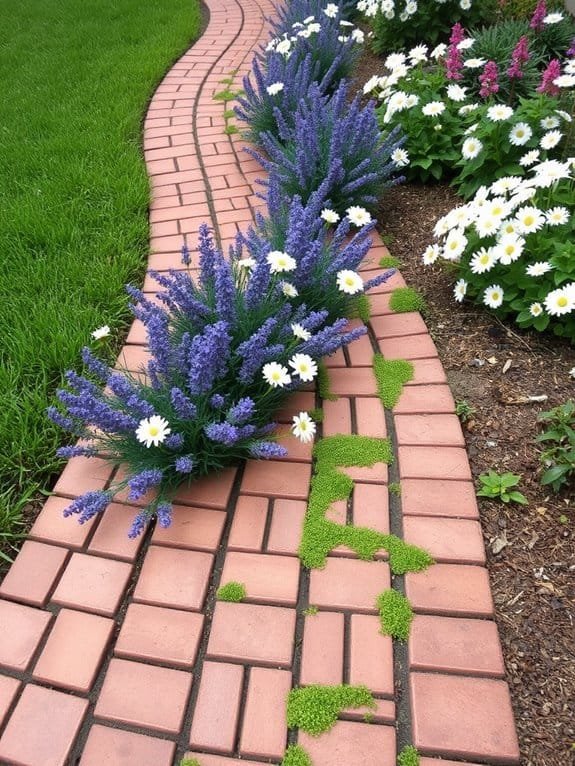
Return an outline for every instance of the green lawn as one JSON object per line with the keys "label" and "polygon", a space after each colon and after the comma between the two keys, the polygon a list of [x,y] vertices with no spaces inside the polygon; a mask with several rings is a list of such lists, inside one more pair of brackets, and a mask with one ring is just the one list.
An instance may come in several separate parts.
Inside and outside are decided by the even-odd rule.
{"label": "green lawn", "polygon": [[60,467],[53,454],[63,435],[45,418],[44,409],[51,403],[65,369],[79,366],[80,347],[90,342],[90,331],[107,323],[115,335],[108,351],[116,350],[129,320],[124,283],[142,280],[147,256],[149,188],[141,151],[142,124],[147,102],[164,73],[198,35],[200,26],[199,0],[0,0],[0,255],[0,542],[18,532],[22,505],[36,490],[49,488],[50,475]]}

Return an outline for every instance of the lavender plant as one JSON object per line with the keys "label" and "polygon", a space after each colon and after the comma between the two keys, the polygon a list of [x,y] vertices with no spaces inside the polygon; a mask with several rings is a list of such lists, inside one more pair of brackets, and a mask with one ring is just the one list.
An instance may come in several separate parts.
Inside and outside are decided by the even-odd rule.
{"label": "lavender plant", "polygon": [[326,101],[319,88],[312,86],[308,100],[301,102],[295,115],[294,127],[280,125],[280,141],[270,133],[260,135],[260,142],[266,152],[267,158],[256,151],[248,150],[270,174],[276,174],[286,197],[299,196],[304,205],[321,186],[325,197],[330,200],[331,208],[342,217],[351,206],[360,205],[373,210],[384,190],[401,181],[403,177],[396,176],[397,165],[390,157],[404,142],[397,129],[391,131],[385,140],[381,138],[373,102],[361,107],[359,94],[350,104],[347,99],[348,85],[343,81],[332,97]]}
{"label": "lavender plant", "polygon": [[[229,261],[215,248],[207,226],[200,227],[199,277],[195,282],[188,271],[152,272],[162,291],[158,293],[159,305],[134,288],[129,288],[135,316],[145,324],[151,358],[140,376],[112,370],[85,348],[83,354],[87,374],[67,373],[68,388],[57,392],[63,410],[52,406],[48,413],[52,420],[82,440],[75,446],[62,448],[58,453],[63,457],[103,455],[114,464],[127,466],[126,476],[106,491],[91,491],[73,501],[64,515],[77,515],[81,524],[103,511],[119,491],[126,490],[128,502],[147,502],[134,520],[128,535],[137,537],[155,515],[162,527],[170,524],[171,500],[179,486],[247,457],[269,458],[285,454],[285,448],[273,441],[273,416],[291,390],[315,378],[318,358],[333,353],[365,332],[365,328],[349,329],[343,316],[333,320],[328,309],[312,310],[298,299],[291,300],[282,287],[285,275],[297,275],[298,263],[288,252],[274,251],[270,242],[259,241],[258,258],[243,258],[241,242],[233,249]],[[293,432],[304,441],[312,438],[316,427],[305,412],[294,418]],[[349,297],[356,291],[347,289],[340,273],[333,273],[325,290],[340,290]],[[183,249],[184,262],[190,266],[190,252]]]}

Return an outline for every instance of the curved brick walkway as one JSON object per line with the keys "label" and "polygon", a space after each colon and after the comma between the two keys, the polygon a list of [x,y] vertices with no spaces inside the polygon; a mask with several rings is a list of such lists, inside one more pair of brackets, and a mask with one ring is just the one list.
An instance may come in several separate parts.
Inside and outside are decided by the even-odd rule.
{"label": "curved brick walkway", "polygon": [[[398,533],[432,552],[438,563],[424,573],[394,579],[394,586],[404,588],[417,614],[407,649],[380,635],[373,600],[391,581],[386,561],[362,562],[345,550],[333,551],[324,570],[303,571],[296,556],[311,473],[311,450],[291,440],[288,460],[249,463],[181,493],[172,526],[131,542],[125,532],[133,512],[120,497],[102,518],[82,527],[60,514],[72,496],[108,485],[113,473],[103,461],[75,458],[69,462],[0,589],[0,763],[33,766],[169,766],[191,751],[203,766],[280,762],[286,746],[285,701],[288,690],[298,684],[366,683],[378,698],[374,723],[364,723],[361,714],[344,714],[331,732],[318,738],[298,736],[316,766],[394,766],[397,749],[412,741],[424,755],[421,766],[456,766],[435,756],[476,763],[517,764],[517,743],[493,609],[473,486],[454,404],[434,345],[419,314],[391,314],[388,291],[404,282],[399,274],[373,296],[372,334],[330,360],[332,389],[340,399],[324,402],[323,435],[346,433],[392,437],[396,456],[395,466],[354,470],[356,484],[348,521]],[[209,0],[210,20],[204,35],[172,69],[154,95],[145,123],[145,152],[153,187],[151,266],[160,270],[179,265],[182,236],[193,246],[199,223],[209,220],[224,245],[252,220],[257,165],[242,152],[239,137],[224,135],[223,105],[212,98],[232,70],[237,70],[236,83],[249,70],[254,48],[267,38],[264,16],[272,11],[269,0]],[[382,412],[371,368],[374,347],[390,358],[412,358],[416,373],[393,412]],[[146,358],[142,327],[134,323],[120,361],[135,371]],[[249,600],[239,605],[214,601],[216,588],[231,579],[245,583]],[[281,418],[289,423],[291,411],[317,406],[313,392],[298,393]],[[364,270],[373,269],[386,249],[377,239]],[[387,490],[387,482],[401,480],[401,501]],[[346,509],[335,505],[332,519],[345,521]],[[320,608],[315,617],[302,614],[309,603]],[[146,292],[156,289],[148,277]]]}

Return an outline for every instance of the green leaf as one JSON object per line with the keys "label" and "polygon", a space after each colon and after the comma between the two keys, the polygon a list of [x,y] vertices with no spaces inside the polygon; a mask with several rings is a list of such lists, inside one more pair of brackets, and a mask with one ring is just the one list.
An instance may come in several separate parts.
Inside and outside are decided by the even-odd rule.
{"label": "green leaf", "polygon": [[521,504],[525,505],[529,503],[526,497],[521,493],[517,491],[514,491],[509,494],[509,498],[515,502]]}
{"label": "green leaf", "polygon": [[559,480],[563,480],[565,476],[570,470],[569,466],[565,465],[556,465],[545,471],[542,476],[541,480],[541,484],[544,485],[552,484]]}

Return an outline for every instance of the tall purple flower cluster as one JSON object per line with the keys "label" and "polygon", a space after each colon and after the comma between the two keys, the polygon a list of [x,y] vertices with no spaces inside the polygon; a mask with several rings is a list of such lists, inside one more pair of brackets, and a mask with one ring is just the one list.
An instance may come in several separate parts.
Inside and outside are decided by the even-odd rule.
{"label": "tall purple flower cluster", "polygon": [[529,27],[537,32],[544,28],[544,19],[547,14],[546,0],[539,0],[531,18]]}
{"label": "tall purple flower cluster", "polygon": [[512,53],[510,65],[507,71],[507,74],[510,79],[521,79],[523,76],[523,65],[528,62],[530,58],[528,37],[524,34],[519,40]]}
{"label": "tall purple flower cluster", "polygon": [[349,104],[347,83],[342,82],[333,96],[326,101],[318,88],[311,87],[310,98],[300,104],[294,118],[294,127],[282,133],[280,142],[271,133],[265,133],[259,138],[267,156],[251,151],[272,177],[276,175],[286,197],[299,196],[303,203],[307,203],[314,192],[321,187],[324,198],[329,200],[334,210],[343,215],[350,205],[359,204],[373,209],[384,189],[402,181],[403,177],[396,176],[397,168],[390,155],[405,142],[399,131],[394,131],[382,141],[373,102],[361,107],[359,95]]}
{"label": "tall purple flower cluster", "polygon": [[479,94],[482,98],[486,99],[495,94],[499,91],[499,87],[498,78],[499,76],[497,64],[493,61],[488,61],[485,65],[482,74],[478,77],[481,84]]}
{"label": "tall purple flower cluster", "polygon": [[557,59],[552,59],[544,71],[539,85],[537,88],[537,92],[546,94],[550,96],[557,96],[560,92],[560,88],[553,81],[561,75],[561,62]]}
{"label": "tall purple flower cluster", "polygon": [[465,33],[461,23],[456,23],[452,28],[449,42],[448,53],[445,63],[447,80],[458,81],[463,79],[462,68],[463,70],[463,58],[461,52],[458,47],[459,43],[465,38]]}

